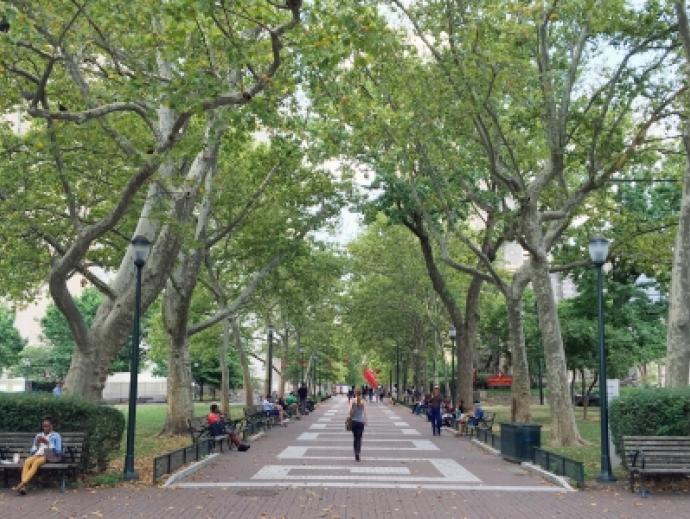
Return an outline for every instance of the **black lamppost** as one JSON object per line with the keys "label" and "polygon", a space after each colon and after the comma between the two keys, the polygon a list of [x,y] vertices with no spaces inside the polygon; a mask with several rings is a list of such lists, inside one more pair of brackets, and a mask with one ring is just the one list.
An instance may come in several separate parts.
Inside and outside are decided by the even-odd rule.
{"label": "black lamppost", "polygon": [[455,397],[456,399],[455,390],[456,375],[455,370],[455,360],[456,338],[457,334],[455,326],[451,326],[449,330],[449,337],[451,340],[451,379],[450,383],[451,393],[451,405],[455,408]]}
{"label": "black lamppost", "polygon": [[608,254],[608,241],[602,237],[595,237],[589,241],[589,252],[591,260],[597,270],[597,303],[598,325],[599,367],[600,417],[601,466],[601,470],[598,480],[602,482],[612,482],[616,480],[612,474],[609,447],[608,414],[607,373],[604,327],[603,288],[603,276],[602,269]]}
{"label": "black lamppost", "polygon": [[135,480],[139,478],[134,468],[134,454],[136,411],[138,372],[140,336],[141,290],[141,273],[150,252],[151,243],[145,236],[137,235],[131,242],[133,252],[134,264],[136,268],[135,307],[133,326],[132,345],[130,356],[130,380],[128,410],[126,453],[123,476],[124,480]]}
{"label": "black lamppost", "polygon": [[320,385],[319,376],[318,363],[319,357],[318,353],[314,353],[314,391],[316,395],[318,395],[320,391]]}
{"label": "black lamppost", "polygon": [[541,356],[539,359],[538,365],[539,387],[539,391],[540,405],[544,405],[544,401],[543,380],[543,359]]}
{"label": "black lamppost", "polygon": [[268,348],[267,371],[268,369],[267,378],[267,395],[272,395],[272,382],[273,360],[273,339],[274,329],[271,323],[268,326]]}
{"label": "black lamppost", "polygon": [[299,350],[300,356],[300,385],[305,382],[304,375],[304,348],[300,346]]}
{"label": "black lamppost", "polygon": [[400,384],[400,362],[399,345],[400,344],[396,343],[396,397],[398,400],[402,400],[402,396]]}

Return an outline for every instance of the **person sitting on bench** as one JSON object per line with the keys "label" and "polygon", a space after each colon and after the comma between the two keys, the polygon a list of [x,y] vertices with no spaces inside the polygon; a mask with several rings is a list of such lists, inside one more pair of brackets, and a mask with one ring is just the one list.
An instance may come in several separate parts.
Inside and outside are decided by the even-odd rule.
{"label": "person sitting on bench", "polygon": [[288,409],[292,415],[296,415],[299,413],[298,404],[297,398],[294,391],[288,394],[285,399],[286,404]]}
{"label": "person sitting on bench", "polygon": [[481,407],[480,402],[474,402],[474,410],[472,415],[468,417],[468,425],[475,427],[479,425],[482,420],[484,416],[484,412]]}
{"label": "person sitting on bench", "polygon": [[270,401],[271,399],[271,395],[267,395],[262,402],[263,410],[270,416],[277,416],[279,420],[279,425],[284,426],[288,425],[283,423],[284,414],[283,407],[278,404],[274,404]]}
{"label": "person sitting on bench", "polygon": [[210,407],[210,411],[207,416],[207,420],[210,432],[213,437],[223,436],[227,436],[232,444],[241,452],[247,451],[250,447],[250,445],[242,443],[237,433],[235,432],[230,424],[226,424],[224,416],[220,411],[217,404],[212,404]]}
{"label": "person sitting on bench", "polygon": [[35,436],[30,450],[31,456],[25,460],[22,468],[21,479],[20,483],[12,489],[20,495],[26,495],[26,487],[42,465],[48,462],[59,462],[62,455],[62,439],[58,432],[53,431],[53,420],[49,417],[42,418],[42,431]]}

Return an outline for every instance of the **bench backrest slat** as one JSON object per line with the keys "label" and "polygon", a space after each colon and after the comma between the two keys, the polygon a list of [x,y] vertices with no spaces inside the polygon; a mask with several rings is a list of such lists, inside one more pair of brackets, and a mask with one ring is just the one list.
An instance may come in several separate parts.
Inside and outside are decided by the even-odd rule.
{"label": "bench backrest slat", "polygon": [[[30,456],[29,451],[36,433],[32,432],[0,432],[0,450],[6,458],[10,458],[16,453],[20,454],[20,459],[24,460]],[[84,450],[85,433],[79,432],[66,432],[60,434],[62,441],[63,453],[67,461],[81,464]]]}
{"label": "bench backrest slat", "polygon": [[636,466],[641,466],[644,456],[644,468],[649,469],[690,469],[690,437],[686,436],[623,436],[624,458],[628,466],[632,466],[634,461]]}

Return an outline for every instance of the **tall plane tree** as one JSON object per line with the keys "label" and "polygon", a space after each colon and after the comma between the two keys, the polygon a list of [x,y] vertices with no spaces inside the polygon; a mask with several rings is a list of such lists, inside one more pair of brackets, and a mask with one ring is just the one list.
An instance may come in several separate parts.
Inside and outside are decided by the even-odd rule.
{"label": "tall plane tree", "polygon": [[[191,219],[207,175],[215,167],[220,140],[232,122],[229,113],[248,104],[264,90],[290,81],[278,80],[285,34],[300,22],[301,1],[279,2],[249,1],[231,4],[178,2],[157,5],[139,1],[53,2],[4,1],[11,26],[0,36],[0,62],[5,72],[0,80],[4,93],[1,110],[7,112],[22,106],[22,117],[31,119],[30,129],[3,158],[2,211],[17,223],[5,232],[10,243],[39,240],[40,248],[34,254],[41,268],[27,279],[36,285],[46,279],[54,302],[67,319],[77,346],[66,382],[66,391],[95,401],[100,398],[110,362],[130,332],[134,299],[134,269],[127,238],[137,233],[147,236],[154,244],[143,278],[142,306],[145,310],[162,290],[177,259],[182,242],[177,223]],[[80,272],[106,295],[91,326],[85,324],[66,285],[76,270]],[[96,276],[90,268],[95,262],[115,272],[108,282]],[[25,294],[31,287],[10,275],[10,284],[15,294]],[[16,252],[26,254],[26,242]]]}

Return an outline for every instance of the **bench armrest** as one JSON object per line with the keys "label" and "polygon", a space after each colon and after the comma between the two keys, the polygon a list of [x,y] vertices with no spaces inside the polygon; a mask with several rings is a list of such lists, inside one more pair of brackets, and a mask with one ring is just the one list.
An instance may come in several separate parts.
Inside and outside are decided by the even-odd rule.
{"label": "bench armrest", "polygon": [[636,467],[637,463],[638,457],[641,451],[640,450],[636,450],[633,455],[632,460],[631,467]]}

